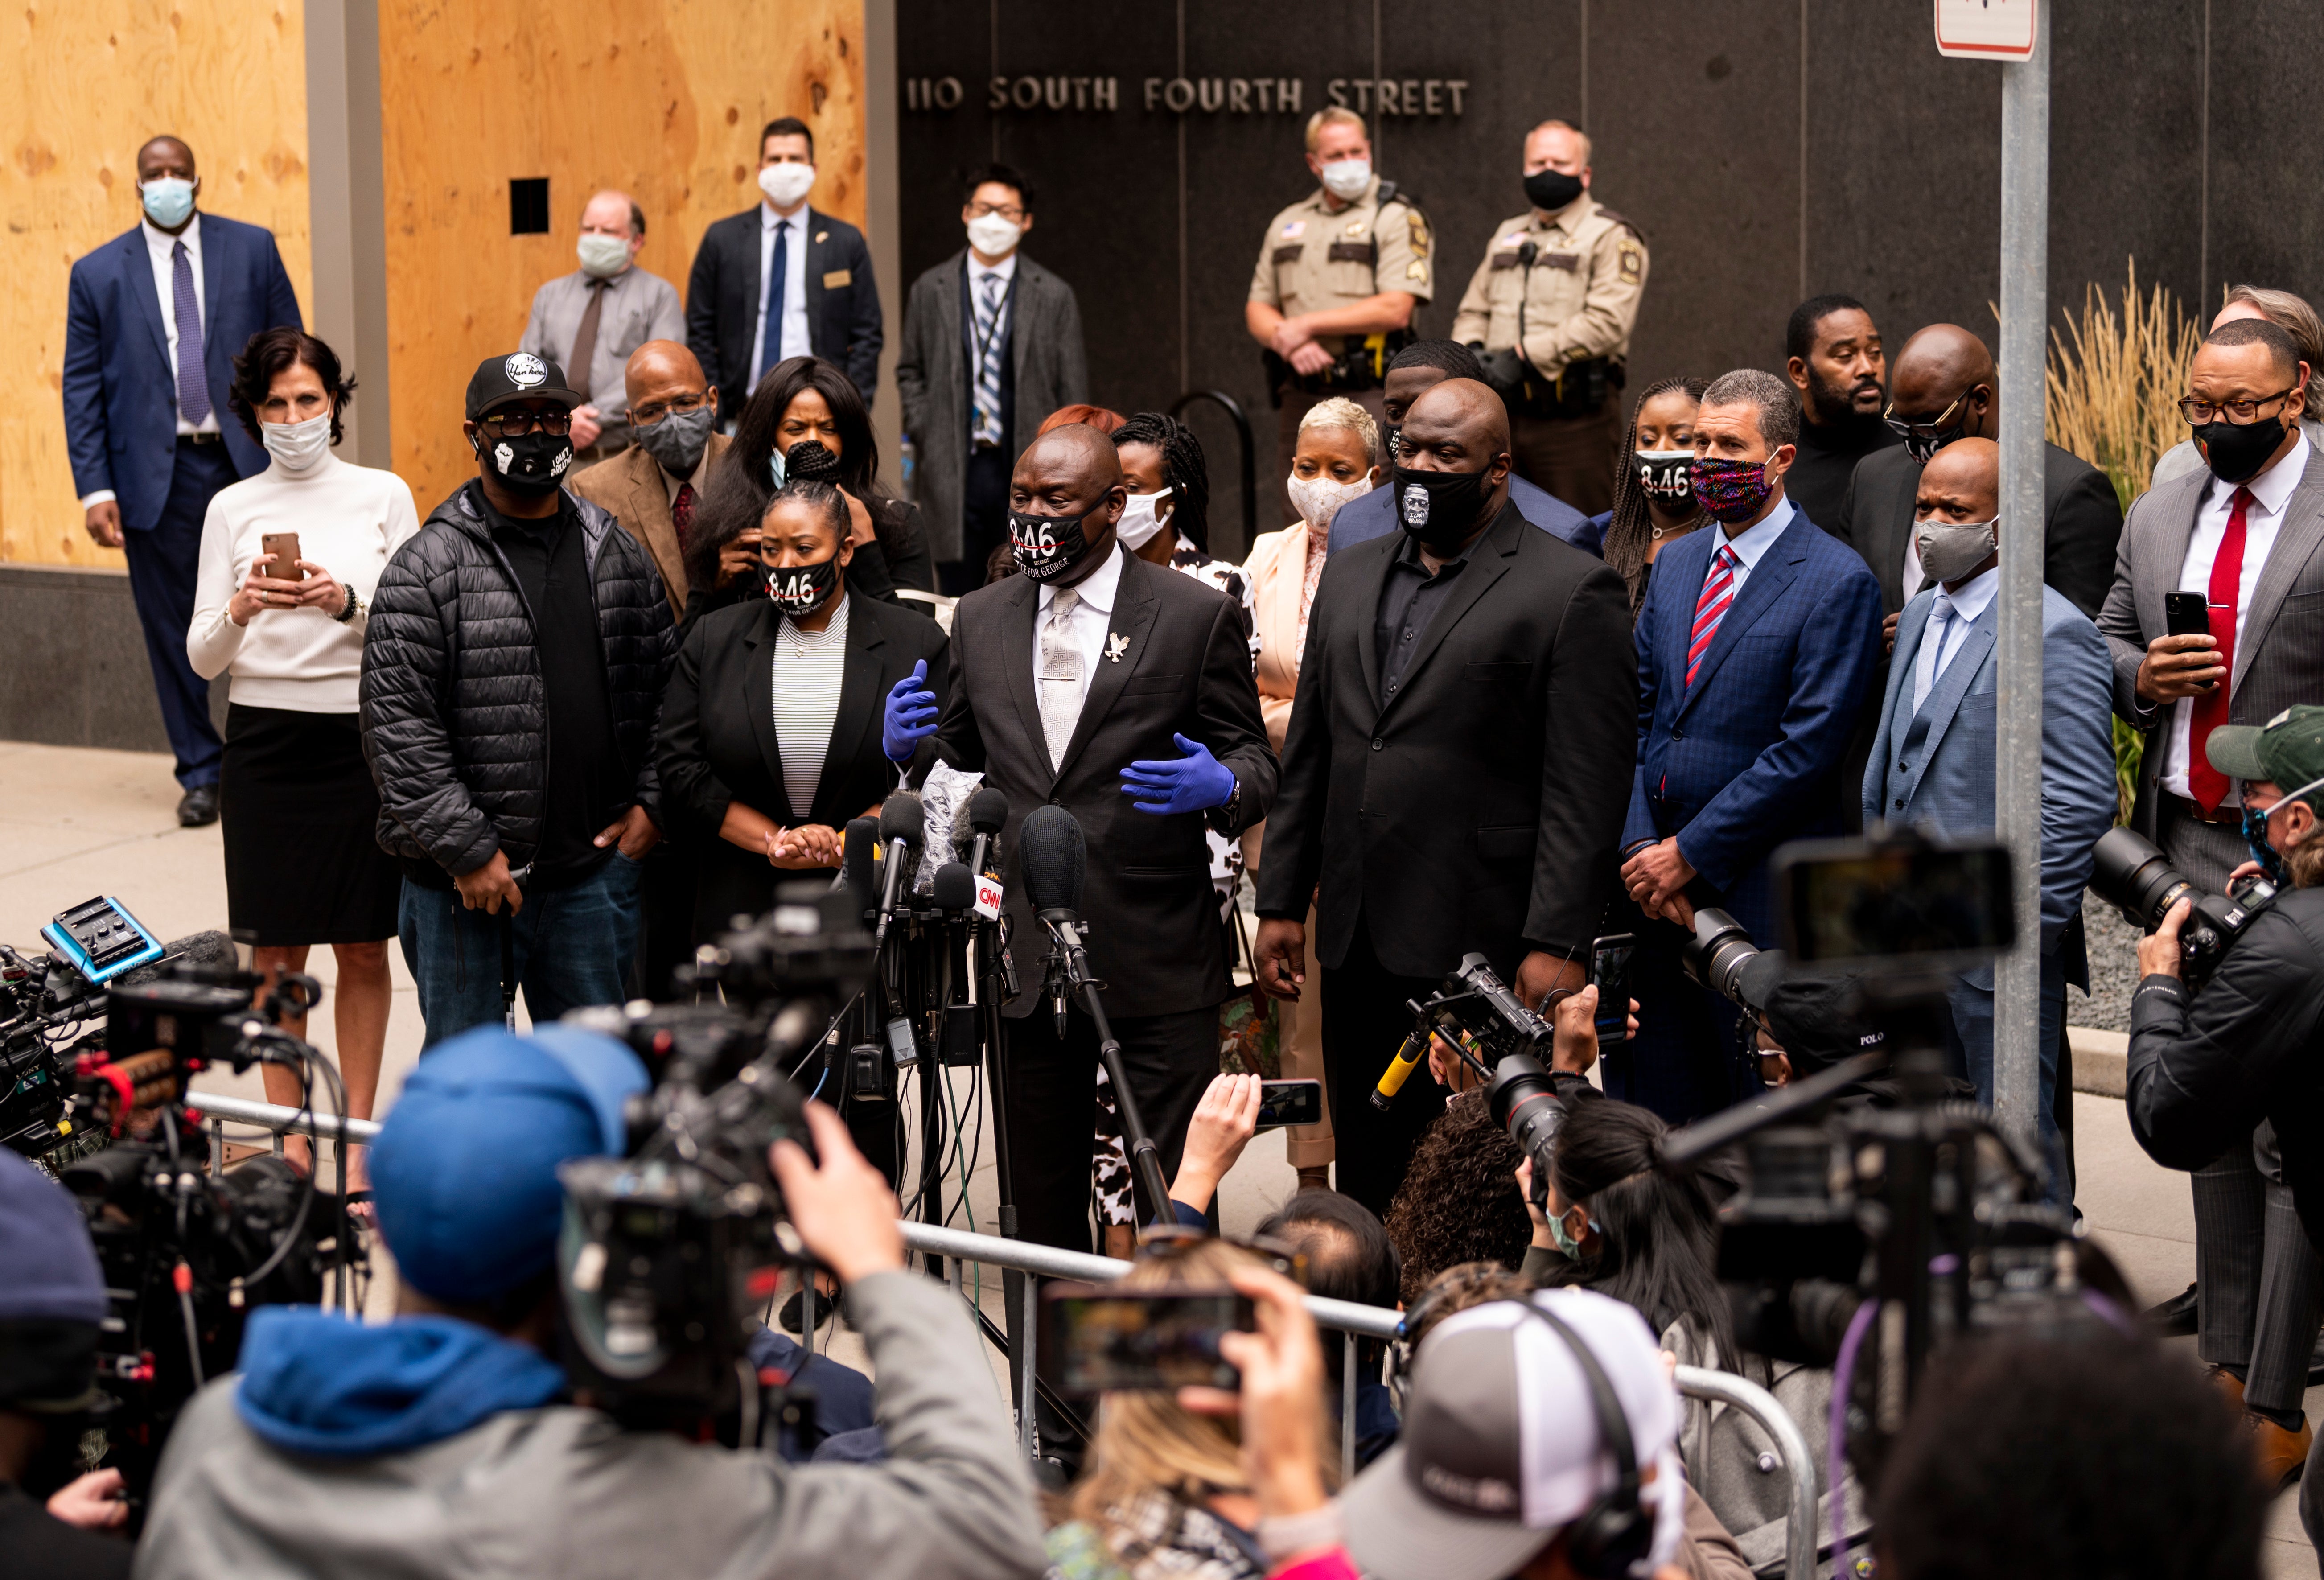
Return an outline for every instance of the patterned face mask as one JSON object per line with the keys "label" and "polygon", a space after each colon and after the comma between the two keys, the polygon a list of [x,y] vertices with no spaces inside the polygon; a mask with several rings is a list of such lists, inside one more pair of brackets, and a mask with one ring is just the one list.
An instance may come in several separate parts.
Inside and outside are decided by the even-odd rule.
{"label": "patterned face mask", "polygon": [[1698,457],[1692,462],[1692,484],[1695,500],[1707,515],[1728,524],[1747,521],[1758,511],[1774,491],[1775,484],[1766,476],[1764,463]]}

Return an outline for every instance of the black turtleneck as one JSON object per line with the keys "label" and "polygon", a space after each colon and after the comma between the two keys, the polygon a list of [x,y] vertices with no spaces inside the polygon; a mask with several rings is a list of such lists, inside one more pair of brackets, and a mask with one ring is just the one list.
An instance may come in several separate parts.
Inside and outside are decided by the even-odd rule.
{"label": "black turtleneck", "polygon": [[1812,523],[1828,531],[1836,530],[1855,466],[1864,456],[1902,442],[1878,416],[1852,417],[1834,425],[1808,421],[1803,412],[1797,446],[1797,460],[1783,481],[1786,494]]}

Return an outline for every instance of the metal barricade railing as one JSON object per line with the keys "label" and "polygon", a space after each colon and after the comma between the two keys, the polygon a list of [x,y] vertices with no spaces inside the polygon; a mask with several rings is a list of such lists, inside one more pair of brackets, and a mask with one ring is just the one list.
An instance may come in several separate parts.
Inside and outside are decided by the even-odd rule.
{"label": "metal barricade railing", "polygon": [[[1812,1580],[1819,1551],[1815,1469],[1805,1437],[1783,1406],[1768,1391],[1732,1373],[1682,1365],[1674,1371],[1675,1386],[1688,1397],[1720,1402],[1744,1412],[1768,1434],[1790,1479],[1787,1572],[1795,1580]],[[1121,1260],[904,1220],[899,1224],[908,1248],[947,1261],[946,1281],[959,1292],[961,1264],[971,1263],[1043,1276],[1106,1283],[1123,1277],[1132,1265]],[[189,1102],[210,1127],[213,1167],[222,1162],[225,1123],[257,1126],[279,1135],[290,1132],[364,1144],[376,1138],[376,1122],[336,1117],[220,1095],[196,1092]],[[1342,1464],[1353,1465],[1358,1340],[1395,1338],[1401,1318],[1399,1311],[1310,1295],[1304,1303],[1316,1324],[1342,1334]],[[1019,1443],[1030,1453],[1038,1319],[1037,1282],[1022,1280],[1017,1354],[1012,1360],[1019,1380]],[[816,1328],[812,1280],[803,1280],[805,1343],[812,1349]]]}

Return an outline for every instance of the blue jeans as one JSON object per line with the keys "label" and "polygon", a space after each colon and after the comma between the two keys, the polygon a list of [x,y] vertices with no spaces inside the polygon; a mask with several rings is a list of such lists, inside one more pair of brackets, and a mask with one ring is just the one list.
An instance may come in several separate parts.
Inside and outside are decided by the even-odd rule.
{"label": "blue jeans", "polygon": [[[1978,1102],[1988,1109],[1994,1104],[1995,992],[1956,976],[1948,993],[1949,1025],[1946,1041],[1950,1072],[1973,1083]],[[2063,1185],[2061,1141],[2053,1107],[2053,1094],[2062,1045],[2066,980],[2063,951],[2052,950],[2042,958],[2039,1042],[2040,1067],[2037,1077],[2038,1130],[2041,1150],[2052,1175],[2052,1199],[2060,1197]]]}
{"label": "blue jeans", "polygon": [[423,1049],[474,1026],[494,1023],[502,1018],[503,929],[512,929],[515,976],[532,1022],[546,1025],[570,1009],[624,1002],[624,974],[637,942],[640,864],[614,851],[591,875],[564,887],[523,886],[523,903],[513,918],[466,909],[456,890],[433,890],[405,880],[400,902],[399,930],[403,956],[417,983],[424,1027]]}

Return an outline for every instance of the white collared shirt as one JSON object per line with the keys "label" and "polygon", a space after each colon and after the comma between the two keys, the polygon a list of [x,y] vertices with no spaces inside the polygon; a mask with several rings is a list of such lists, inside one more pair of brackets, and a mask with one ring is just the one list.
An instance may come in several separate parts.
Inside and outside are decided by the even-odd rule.
{"label": "white collared shirt", "polygon": [[761,290],[754,322],[750,386],[753,390],[770,365],[763,361],[765,315],[771,294],[770,281],[778,229],[788,228],[779,361],[811,354],[806,304],[806,262],[810,209],[805,202],[790,216],[779,216],[762,199],[759,269]]}
{"label": "white collared shirt", "polygon": [[1917,652],[1912,712],[1916,716],[1953,657],[1959,653],[1970,626],[1982,617],[1998,592],[1999,567],[1996,567],[1969,579],[1955,592],[1938,587],[1935,596],[1940,604],[1950,605],[1950,616],[1932,641],[1929,634],[1935,625],[1937,610],[1932,608]]}
{"label": "white collared shirt", "polygon": [[[1780,536],[1796,512],[1787,497],[1781,499],[1765,518],[1738,534],[1726,538],[1724,525],[1718,526],[1725,544],[1738,561],[1731,573],[1731,597],[1738,596],[1756,563]],[[1706,571],[1706,584],[1711,571]]]}
{"label": "white collared shirt", "polygon": [[[1127,551],[1117,543],[1103,565],[1071,589],[1080,596],[1067,620],[1067,638],[1084,660],[1076,707],[1084,700],[1104,649]],[[1045,683],[1041,678],[1040,651],[1042,637],[1049,624],[1049,612],[1058,589],[1047,584],[1038,588],[1033,660],[1034,692],[1038,698]]]}
{"label": "white collared shirt", "polygon": [[[2247,613],[2292,496],[2303,476],[2311,447],[2303,433],[2288,454],[2264,471],[2238,486],[2212,478],[2206,485],[2175,589],[2208,595],[2212,567],[2224,539],[2236,486],[2248,487],[2253,496],[2246,513],[2246,536],[2236,596],[2236,644],[2240,652]],[[2192,699],[2182,699],[2172,706],[2159,781],[2164,791],[2188,799]],[[2222,805],[2240,806],[2240,790],[2232,780]]]}
{"label": "white collared shirt", "polygon": [[[198,317],[207,334],[208,325],[201,236],[201,218],[198,211],[181,234],[174,236],[159,229],[148,219],[141,218],[140,223],[152,270],[170,361],[173,398],[178,384],[180,337],[176,312],[173,248],[181,242],[186,247]],[[180,436],[221,432],[218,414],[226,392],[213,387],[211,410],[198,425],[179,416],[175,431]]]}

